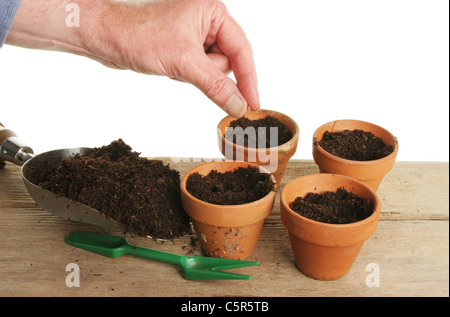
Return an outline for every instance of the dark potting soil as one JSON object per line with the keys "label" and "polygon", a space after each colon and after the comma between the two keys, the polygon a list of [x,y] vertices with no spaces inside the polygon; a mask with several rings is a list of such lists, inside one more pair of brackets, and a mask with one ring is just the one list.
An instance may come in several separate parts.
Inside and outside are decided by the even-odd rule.
{"label": "dark potting soil", "polygon": [[237,170],[221,173],[213,169],[208,175],[204,176],[198,173],[194,173],[187,178],[186,188],[189,193],[200,200],[210,203],[220,205],[235,205],[244,204],[261,199],[275,189],[275,185],[269,173],[261,173],[259,168],[248,166],[247,168],[239,167]]}
{"label": "dark potting soil", "polygon": [[[293,136],[285,124],[273,116],[268,116],[264,118],[256,120],[251,120],[244,117],[233,121],[229,124],[232,129],[226,129],[225,138],[236,144],[254,148],[260,148],[258,141],[266,148],[276,147],[289,141]],[[274,137],[270,138],[270,130],[271,126],[277,128],[278,138]],[[249,127],[254,128],[253,132],[245,129]],[[235,130],[240,127],[243,130]],[[264,129],[257,129],[262,128]]]}
{"label": "dark potting soil", "polygon": [[183,209],[181,201],[180,178],[179,172],[173,169],[167,164],[159,160],[151,160],[139,157],[140,153],[133,152],[130,146],[119,139],[106,146],[96,148],[89,155],[67,158],[57,164],[50,162],[43,168],[39,166],[31,172],[30,180],[41,187],[50,191],[91,207],[120,224],[126,232],[141,236],[150,236],[156,238],[168,239],[181,236],[191,232],[190,219]]}
{"label": "dark potting soil", "polygon": [[339,157],[346,159],[360,161],[367,161],[379,159],[387,156],[393,152],[394,148],[393,146],[385,144],[381,138],[377,137],[370,132],[354,129],[356,130],[347,130],[336,132],[332,132],[326,131],[323,135],[322,140],[317,143],[327,152]]}
{"label": "dark potting soil", "polygon": [[369,198],[364,199],[342,188],[340,188],[335,192],[328,191],[320,194],[314,193],[309,193],[304,197],[297,197],[289,206],[292,210],[305,217],[320,222],[334,224],[345,224],[360,221],[370,216],[373,212],[373,203]]}

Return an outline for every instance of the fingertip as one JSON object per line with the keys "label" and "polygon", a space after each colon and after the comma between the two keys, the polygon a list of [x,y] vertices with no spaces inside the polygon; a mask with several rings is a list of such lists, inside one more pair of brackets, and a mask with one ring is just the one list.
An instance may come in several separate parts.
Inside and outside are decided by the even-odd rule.
{"label": "fingertip", "polygon": [[249,107],[252,110],[256,110],[260,109],[260,102],[258,93],[256,92],[253,96],[253,98],[248,98],[246,99]]}
{"label": "fingertip", "polygon": [[258,94],[256,93],[257,94],[253,94],[253,98],[249,98],[249,97],[246,98],[249,110],[253,110],[254,111],[260,109],[260,103]]}
{"label": "fingertip", "polygon": [[260,107],[259,103],[254,105],[249,105],[248,107],[249,109],[247,110],[251,110],[255,111],[260,109]]}

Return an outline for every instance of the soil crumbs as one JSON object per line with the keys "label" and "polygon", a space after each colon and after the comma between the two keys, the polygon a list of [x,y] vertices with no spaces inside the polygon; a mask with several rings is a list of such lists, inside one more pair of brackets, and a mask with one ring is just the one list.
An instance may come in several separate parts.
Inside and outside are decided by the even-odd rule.
{"label": "soil crumbs", "polygon": [[263,173],[256,167],[248,166],[247,168],[241,167],[233,171],[228,171],[223,173],[213,170],[206,176],[201,175],[197,172],[189,176],[186,185],[188,192],[195,197],[201,200],[212,204],[221,205],[236,205],[249,203],[261,199],[275,189],[275,185],[269,173]]}
{"label": "soil crumbs", "polygon": [[390,145],[386,145],[381,138],[377,137],[370,132],[368,132],[356,129],[357,130],[347,130],[336,132],[332,132],[326,131],[323,135],[322,140],[317,143],[327,152],[339,157],[346,159],[360,161],[367,161],[379,159],[387,156],[393,152],[394,147]]}
{"label": "soil crumbs", "polygon": [[91,207],[117,222],[123,227],[125,232],[140,236],[150,236],[154,238],[168,239],[182,236],[191,232],[190,219],[183,209],[181,201],[180,176],[178,171],[171,169],[169,165],[159,160],[152,160],[139,157],[140,153],[132,151],[131,147],[119,139],[106,146],[93,149],[92,153],[82,156],[78,154],[73,157],[64,159],[56,164],[48,162],[45,168],[36,168],[31,174],[31,181],[41,187],[50,191]]}
{"label": "soil crumbs", "polygon": [[[264,118],[256,120],[251,120],[244,117],[233,121],[229,124],[232,129],[226,129],[225,138],[236,144],[252,148],[263,148],[258,144],[260,143],[266,148],[276,147],[289,141],[293,136],[287,126],[276,118],[272,116],[268,116]],[[278,138],[271,137],[270,133],[271,127],[277,128]],[[255,128],[253,134],[251,130],[245,130],[250,127]],[[240,126],[243,130],[237,130]]]}
{"label": "soil crumbs", "polygon": [[364,199],[342,188],[340,188],[335,192],[328,191],[321,194],[313,193],[309,193],[304,197],[298,197],[288,206],[295,212],[307,218],[320,222],[334,224],[345,224],[360,221],[370,216],[373,212],[373,203],[370,198]]}

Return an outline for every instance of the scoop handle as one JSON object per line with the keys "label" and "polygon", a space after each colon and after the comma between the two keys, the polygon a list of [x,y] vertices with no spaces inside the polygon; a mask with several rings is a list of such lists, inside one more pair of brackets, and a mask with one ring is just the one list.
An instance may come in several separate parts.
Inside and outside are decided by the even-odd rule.
{"label": "scoop handle", "polygon": [[[5,165],[4,160],[3,162],[0,158],[0,168],[4,166]],[[4,127],[2,123],[0,121],[0,129],[1,131],[2,127]]]}
{"label": "scoop handle", "polygon": [[21,140],[18,137],[12,130],[5,128],[1,122],[0,125],[0,162],[5,161],[9,161],[18,165],[22,165],[34,156],[33,150]]}

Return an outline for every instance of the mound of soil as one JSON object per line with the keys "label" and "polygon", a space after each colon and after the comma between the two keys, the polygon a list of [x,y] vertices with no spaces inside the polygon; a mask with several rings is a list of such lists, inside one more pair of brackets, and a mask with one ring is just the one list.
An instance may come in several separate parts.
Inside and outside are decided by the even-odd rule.
{"label": "mound of soil", "polygon": [[327,152],[336,156],[346,159],[360,161],[367,161],[379,159],[387,156],[393,152],[394,148],[393,146],[385,144],[381,138],[377,137],[370,132],[354,129],[356,130],[347,130],[336,132],[332,132],[326,131],[323,135],[322,140],[317,143]]}
{"label": "mound of soil", "polygon": [[320,222],[334,224],[345,224],[360,221],[370,216],[373,212],[373,203],[369,198],[365,199],[359,197],[352,193],[342,188],[340,188],[335,192],[328,191],[320,194],[314,193],[309,193],[303,197],[297,197],[289,206],[292,210],[305,217]]}
{"label": "mound of soil", "polygon": [[171,169],[169,165],[159,160],[151,160],[139,157],[140,153],[133,152],[130,146],[120,139],[107,146],[96,148],[88,155],[67,158],[55,164],[49,163],[43,170],[40,166],[30,173],[30,180],[39,186],[55,193],[91,207],[120,224],[126,232],[141,236],[150,236],[156,238],[168,239],[191,233],[190,219],[182,207],[180,185],[180,176],[178,171]]}
{"label": "mound of soil", "polygon": [[[268,116],[264,118],[256,120],[251,120],[244,117],[233,121],[229,124],[232,129],[226,129],[225,138],[236,144],[246,146],[244,147],[259,148],[259,141],[266,148],[276,147],[289,141],[293,136],[286,125],[273,116]],[[270,138],[270,128],[272,127],[277,128],[277,138],[274,137]],[[252,133],[246,133],[247,127],[252,127]],[[236,130],[240,127],[243,130]],[[264,129],[257,129],[262,128]]]}
{"label": "mound of soil", "polygon": [[235,205],[244,204],[261,199],[275,189],[275,184],[272,180],[270,174],[266,173],[261,173],[259,169],[255,167],[249,166],[246,168],[240,167],[236,170],[223,173],[213,170],[206,176],[201,175],[197,172],[189,176],[186,183],[186,188],[189,193],[200,200],[217,205]]}

